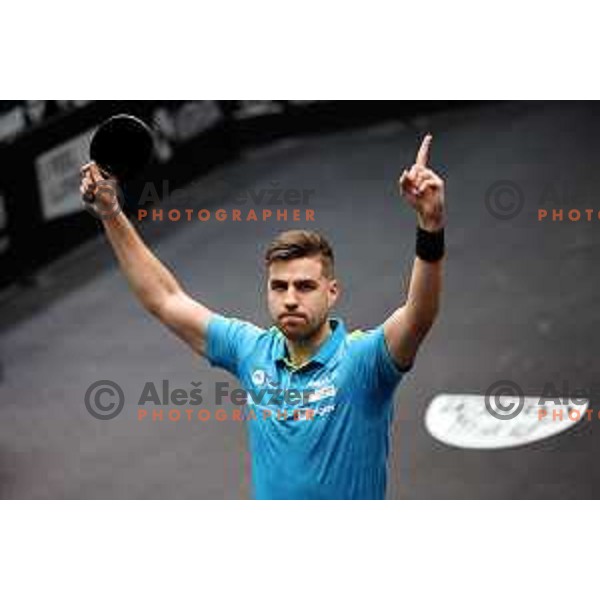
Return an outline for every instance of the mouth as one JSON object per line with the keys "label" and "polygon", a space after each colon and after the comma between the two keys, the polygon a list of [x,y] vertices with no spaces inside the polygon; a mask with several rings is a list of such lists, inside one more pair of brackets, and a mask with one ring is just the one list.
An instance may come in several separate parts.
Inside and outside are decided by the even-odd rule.
{"label": "mouth", "polygon": [[286,313],[280,316],[280,321],[305,321],[306,317],[303,315],[296,313]]}

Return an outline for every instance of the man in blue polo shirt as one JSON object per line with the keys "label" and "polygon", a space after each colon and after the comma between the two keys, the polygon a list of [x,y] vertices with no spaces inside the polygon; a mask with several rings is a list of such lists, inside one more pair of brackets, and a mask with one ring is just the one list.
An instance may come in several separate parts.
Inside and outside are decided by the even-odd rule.
{"label": "man in blue polo shirt", "polygon": [[[414,165],[399,178],[400,190],[416,212],[418,221],[416,253],[407,300],[380,326],[368,332],[347,332],[342,320],[330,316],[339,294],[331,245],[315,231],[285,231],[270,244],[265,257],[268,274],[267,302],[273,325],[267,331],[242,320],[217,315],[187,295],[169,271],[151,253],[123,214],[102,221],[122,268],[138,298],[147,309],[213,365],[225,369],[237,377],[249,394],[245,414],[249,429],[254,497],[258,498],[334,499],[385,498],[394,389],[413,364],[418,348],[437,316],[441,292],[445,213],[443,181],[427,165],[431,136],[425,136]],[[82,193],[91,198],[102,177],[93,164],[83,171]]]}
{"label": "man in blue polo shirt", "polygon": [[[236,376],[248,392],[249,402],[246,406],[254,491],[256,498],[384,498],[393,392],[403,373],[395,364],[387,349],[382,327],[370,332],[348,334],[341,319],[329,319],[326,328],[329,332],[313,355],[295,363],[288,351],[285,334],[275,327],[265,331],[238,320],[214,316],[209,323],[206,354],[213,365],[225,368]],[[291,259],[297,266],[304,265],[305,270],[297,281],[319,281],[321,266],[311,257]],[[297,305],[290,299],[298,292],[289,292],[285,309],[307,315],[294,320],[309,319],[306,299]],[[311,240],[317,234],[298,231],[285,234],[278,239]],[[259,394],[268,387],[282,391],[280,400],[275,394]],[[282,329],[287,325],[286,317],[281,317]]]}

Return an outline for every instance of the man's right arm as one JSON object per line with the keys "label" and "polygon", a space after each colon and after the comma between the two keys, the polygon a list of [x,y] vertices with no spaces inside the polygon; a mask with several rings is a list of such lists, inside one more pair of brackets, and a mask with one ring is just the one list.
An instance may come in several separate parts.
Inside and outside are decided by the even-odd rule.
{"label": "man's right arm", "polygon": [[[206,334],[209,322],[214,313],[193,299],[186,293],[170,271],[161,263],[144,242],[130,221],[122,211],[118,211],[116,215],[102,220],[106,235],[114,251],[121,269],[127,280],[131,289],[144,308],[200,354],[206,354]],[[102,182],[102,176],[94,164],[83,167],[81,191],[84,196],[93,197],[98,183]],[[107,194],[97,194],[95,202],[110,203]]]}

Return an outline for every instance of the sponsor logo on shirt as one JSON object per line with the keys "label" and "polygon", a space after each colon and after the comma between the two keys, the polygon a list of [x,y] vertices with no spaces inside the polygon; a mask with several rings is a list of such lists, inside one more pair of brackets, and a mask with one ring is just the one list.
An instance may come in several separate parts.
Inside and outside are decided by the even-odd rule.
{"label": "sponsor logo on shirt", "polygon": [[307,396],[307,402],[310,403],[315,402],[331,397],[335,396],[337,389],[332,385],[326,385],[315,390]]}

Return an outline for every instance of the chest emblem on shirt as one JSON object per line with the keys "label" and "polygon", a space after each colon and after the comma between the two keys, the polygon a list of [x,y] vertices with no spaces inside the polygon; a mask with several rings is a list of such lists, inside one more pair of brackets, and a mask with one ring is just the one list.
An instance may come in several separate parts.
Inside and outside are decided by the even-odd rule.
{"label": "chest emblem on shirt", "polygon": [[264,370],[260,369],[256,369],[252,372],[252,376],[251,376],[253,384],[257,386],[261,386],[264,385],[266,378],[266,373]]}

